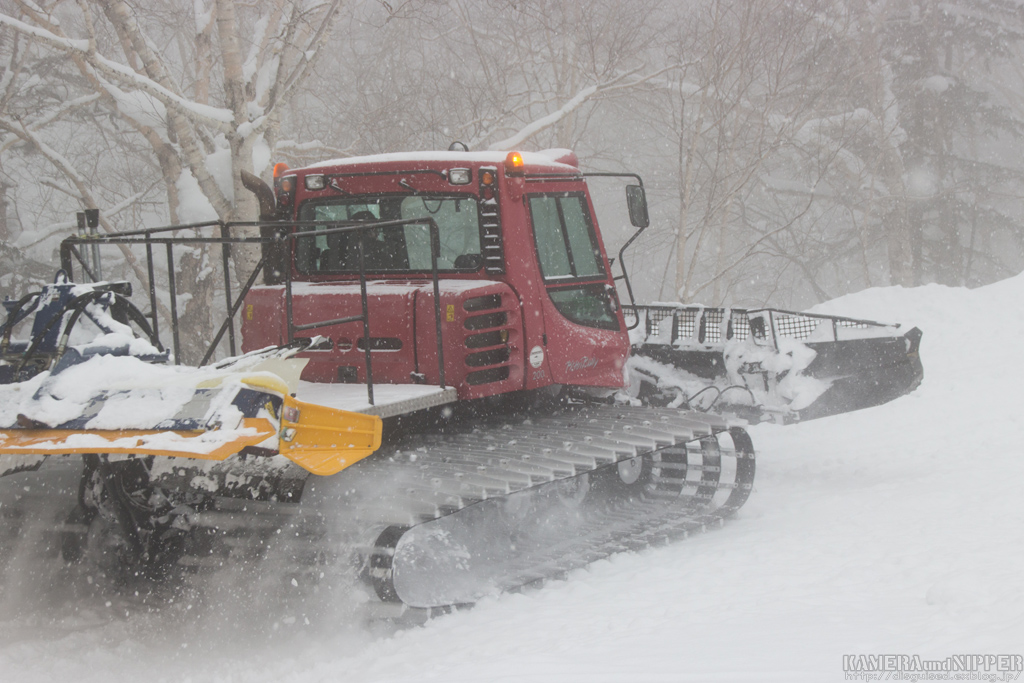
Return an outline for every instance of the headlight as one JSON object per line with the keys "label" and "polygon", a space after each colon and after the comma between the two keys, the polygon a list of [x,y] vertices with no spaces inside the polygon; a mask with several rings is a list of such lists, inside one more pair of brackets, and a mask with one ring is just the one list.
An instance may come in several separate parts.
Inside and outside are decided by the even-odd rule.
{"label": "headlight", "polygon": [[464,168],[457,168],[455,169],[450,169],[448,173],[449,183],[452,185],[465,185],[470,183],[471,179],[471,173],[470,169]]}

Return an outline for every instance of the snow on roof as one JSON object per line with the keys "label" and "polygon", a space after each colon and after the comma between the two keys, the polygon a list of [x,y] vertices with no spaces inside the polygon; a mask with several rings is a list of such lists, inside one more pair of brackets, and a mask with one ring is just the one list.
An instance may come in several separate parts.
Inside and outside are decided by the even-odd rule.
{"label": "snow on roof", "polygon": [[[360,156],[328,160],[309,165],[304,170],[337,166],[348,166],[368,164],[386,164],[423,162],[447,164],[456,167],[461,164],[486,164],[503,165],[508,152],[491,151],[464,152],[460,151],[419,151]],[[542,152],[521,152],[524,162],[528,166],[543,166],[559,172],[579,172],[579,168],[554,161],[569,153],[569,150],[559,149]]]}

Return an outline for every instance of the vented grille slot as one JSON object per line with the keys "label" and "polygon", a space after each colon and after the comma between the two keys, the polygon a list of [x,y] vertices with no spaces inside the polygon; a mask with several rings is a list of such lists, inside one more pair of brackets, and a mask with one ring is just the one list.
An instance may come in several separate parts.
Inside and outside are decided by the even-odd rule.
{"label": "vented grille slot", "polygon": [[471,385],[477,385],[501,381],[508,379],[510,374],[509,366],[501,366],[499,367],[491,368],[468,373],[466,377],[466,382]]}
{"label": "vented grille slot", "polygon": [[506,347],[468,354],[465,360],[466,364],[471,367],[480,367],[499,364],[508,362],[510,355],[510,350]]}
{"label": "vented grille slot", "polygon": [[470,317],[465,320],[464,325],[465,329],[470,330],[479,330],[500,327],[506,324],[508,317],[506,312],[496,312],[488,314]]}
{"label": "vented grille slot", "polygon": [[463,346],[468,350],[464,358],[466,368],[484,368],[468,372],[465,378],[466,383],[473,386],[504,381],[511,376],[510,363],[513,355],[508,343],[512,332],[506,328],[509,324],[510,312],[502,309],[503,301],[503,294],[499,292],[469,297],[462,302],[463,309],[470,314],[464,321],[464,328],[469,331],[488,330],[466,335]]}
{"label": "vented grille slot", "polygon": [[501,293],[497,294],[487,295],[468,299],[464,302],[463,307],[467,312],[472,312],[484,310],[488,310],[500,308],[501,304]]}
{"label": "vented grille slot", "polygon": [[465,346],[470,349],[497,346],[506,343],[507,339],[507,332],[503,330],[499,331],[493,331],[475,334],[468,336],[465,340]]}
{"label": "vented grille slot", "polygon": [[485,271],[490,274],[503,274],[505,270],[502,229],[499,211],[498,192],[497,184],[483,185],[484,176],[488,175],[492,178],[497,178],[497,167],[481,167],[479,171],[481,199],[478,209],[481,226],[481,251],[484,262]]}

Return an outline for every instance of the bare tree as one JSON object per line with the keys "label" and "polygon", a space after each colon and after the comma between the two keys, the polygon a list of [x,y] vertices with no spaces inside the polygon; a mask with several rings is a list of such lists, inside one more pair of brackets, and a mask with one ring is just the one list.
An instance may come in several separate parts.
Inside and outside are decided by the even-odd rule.
{"label": "bare tree", "polygon": [[[779,236],[801,224],[818,198],[815,189],[834,161],[836,150],[823,147],[816,129],[837,67],[825,58],[829,35],[838,28],[836,20],[819,7],[767,0],[740,3],[723,0],[694,7],[679,29],[669,60],[685,66],[649,95],[643,116],[672,146],[664,145],[662,163],[671,164],[676,211],[672,241],[659,240],[659,251],[675,255],[663,261],[666,281],[674,281],[673,294],[684,301],[701,300],[718,303],[741,296],[770,296],[780,284],[763,266]],[[668,272],[674,262],[674,279]]]}
{"label": "bare tree", "polygon": [[[91,107],[94,137],[110,133],[110,117],[122,124],[117,133],[138,139],[158,169],[170,222],[249,219],[255,217],[255,202],[241,185],[240,170],[264,172],[279,128],[281,111],[301,88],[332,25],[341,0],[310,4],[283,0],[262,4],[254,10],[230,0],[189,3],[164,2],[144,7],[121,0],[82,1],[73,7],[61,2],[45,9],[27,0],[16,0],[14,14],[0,14],[0,25],[22,37],[44,61],[61,54],[70,64],[50,74],[69,97],[56,111],[23,112],[15,118],[0,116],[0,128],[34,149],[53,165],[82,205],[110,214],[110,206],[101,198],[96,177],[81,169],[82,157],[62,154],[51,140],[67,135],[67,125],[52,125],[64,117],[63,111]],[[181,322],[197,331],[208,330],[216,272],[205,249],[182,250],[179,281],[190,295]],[[251,256],[239,252],[235,259],[240,278],[254,265]],[[189,357],[197,354],[205,333],[188,336],[197,342],[187,350]],[[115,228],[105,219],[104,230]]]}

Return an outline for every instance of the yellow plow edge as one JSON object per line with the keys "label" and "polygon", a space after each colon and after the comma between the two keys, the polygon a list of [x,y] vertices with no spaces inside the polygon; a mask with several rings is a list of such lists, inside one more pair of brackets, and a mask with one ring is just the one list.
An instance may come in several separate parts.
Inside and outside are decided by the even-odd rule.
{"label": "yellow plow edge", "polygon": [[236,430],[104,430],[8,429],[0,430],[0,455],[66,455],[98,453],[175,457],[213,461],[222,461],[250,446],[257,446],[278,434],[279,453],[313,474],[332,475],[370,455],[380,447],[382,426],[381,418],[298,401],[284,394],[284,416],[297,416],[295,422],[283,416],[279,434],[271,421],[263,418],[246,418]]}
{"label": "yellow plow edge", "polygon": [[[313,474],[322,475],[332,475],[375,452],[381,445],[382,421],[379,417],[346,411],[299,401],[285,394],[280,445],[280,453]],[[292,409],[298,409],[298,420],[292,422],[289,418]]]}

